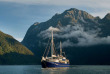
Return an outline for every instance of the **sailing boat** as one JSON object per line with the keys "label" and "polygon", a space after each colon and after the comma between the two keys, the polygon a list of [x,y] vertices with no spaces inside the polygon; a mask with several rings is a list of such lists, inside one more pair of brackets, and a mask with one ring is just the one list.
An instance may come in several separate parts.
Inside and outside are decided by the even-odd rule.
{"label": "sailing boat", "polygon": [[[42,66],[42,68],[50,68],[63,67],[69,67],[70,64],[68,58],[67,60],[65,55],[64,57],[65,53],[63,51],[62,53],[62,46],[60,41],[60,54],[56,54],[55,51],[54,46],[53,35],[53,31],[52,29],[52,33],[51,46],[51,56],[50,57],[46,56],[47,57],[42,56],[41,62]],[[64,55],[62,54],[64,53]],[[45,52],[44,51],[44,53],[45,53]]]}

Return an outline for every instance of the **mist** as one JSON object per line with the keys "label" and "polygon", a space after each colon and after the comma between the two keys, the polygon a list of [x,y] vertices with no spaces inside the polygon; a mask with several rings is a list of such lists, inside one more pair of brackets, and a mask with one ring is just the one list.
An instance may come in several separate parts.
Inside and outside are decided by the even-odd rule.
{"label": "mist", "polygon": [[[78,24],[76,25],[72,26],[74,25],[69,25],[62,27],[58,28],[50,27],[46,30],[40,32],[39,36],[42,36],[43,39],[47,39],[47,38],[51,37],[51,30],[49,29],[53,29],[54,31],[54,38],[64,39],[66,40],[62,42],[62,46],[63,48],[66,47],[70,46],[68,47],[79,46],[88,46],[102,44],[110,44],[110,36],[104,37],[97,36],[100,34],[101,29],[100,28],[94,29],[89,30],[91,29],[87,29],[85,32],[85,28],[79,24]],[[79,42],[75,43],[69,39],[74,39],[75,37],[78,41]]]}

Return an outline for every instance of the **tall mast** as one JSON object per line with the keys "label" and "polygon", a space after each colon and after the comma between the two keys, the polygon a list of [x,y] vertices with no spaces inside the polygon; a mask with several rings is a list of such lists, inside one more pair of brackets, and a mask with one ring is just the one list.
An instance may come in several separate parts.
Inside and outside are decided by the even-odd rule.
{"label": "tall mast", "polygon": [[62,55],[62,45],[60,40],[60,55]]}
{"label": "tall mast", "polygon": [[53,29],[52,31],[52,35],[51,46],[51,56],[52,58],[54,48],[53,47]]}

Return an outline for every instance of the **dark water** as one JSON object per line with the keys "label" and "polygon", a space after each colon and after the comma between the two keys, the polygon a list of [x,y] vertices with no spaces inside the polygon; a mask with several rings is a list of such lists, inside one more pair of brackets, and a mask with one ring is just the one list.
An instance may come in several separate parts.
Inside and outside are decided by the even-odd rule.
{"label": "dark water", "polygon": [[10,66],[11,65],[7,66],[9,65],[5,66],[0,66],[0,74],[110,74],[110,66],[87,66],[83,65],[73,66],[68,67],[70,68],[65,68],[51,69],[42,69],[40,65],[16,65],[12,66],[14,65]]}

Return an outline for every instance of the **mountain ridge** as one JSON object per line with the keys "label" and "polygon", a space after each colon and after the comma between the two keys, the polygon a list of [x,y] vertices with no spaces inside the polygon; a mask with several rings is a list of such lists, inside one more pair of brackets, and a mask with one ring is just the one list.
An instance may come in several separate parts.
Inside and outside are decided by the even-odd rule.
{"label": "mountain ridge", "polygon": [[[61,30],[61,32],[55,32],[54,36],[55,38],[55,43],[57,47],[59,45],[58,41],[62,40],[62,45],[64,49],[69,49],[64,51],[68,52],[67,53],[67,57],[73,62],[70,64],[99,64],[110,64],[110,63],[106,63],[103,61],[101,61],[105,58],[109,58],[109,56],[107,57],[105,56],[110,54],[107,53],[108,50],[109,52],[110,38],[110,32],[109,27],[107,22],[109,22],[107,19],[105,23],[104,20],[99,17],[95,17],[85,11],[80,10],[73,8],[70,9],[66,10],[62,13],[60,14],[56,14],[50,19],[44,22],[38,23],[36,24],[38,25],[33,25],[37,23],[35,23],[29,28],[22,42],[23,46],[24,45],[32,51],[36,56],[40,57],[38,60],[42,60],[40,59],[42,55],[48,41],[48,40],[51,36],[50,32],[48,32],[48,31],[50,27],[57,28]],[[86,58],[90,58],[92,61],[87,63],[88,59]],[[83,57],[80,61],[82,61],[83,62],[79,62],[80,57],[83,56]],[[92,55],[93,51],[95,54],[96,55]],[[97,58],[98,60],[95,63],[95,61]],[[82,52],[83,49],[86,52]],[[83,53],[81,55],[78,53]],[[84,53],[86,55],[84,56],[83,55]],[[96,58],[95,57],[95,56],[99,56]],[[74,59],[76,59],[75,63],[74,60]],[[89,51],[86,49],[90,49]],[[107,16],[104,17],[108,17],[108,14]],[[73,52],[74,54],[70,53]],[[74,52],[77,52],[77,55],[76,53]],[[88,54],[89,52],[90,54],[90,55]],[[100,56],[97,55],[99,54]],[[88,57],[86,56],[89,55]],[[101,62],[99,63],[100,60]],[[82,51],[81,49],[82,47]],[[98,53],[99,51],[100,53]],[[109,59],[108,61],[110,61]],[[96,49],[98,50],[95,50]],[[101,52],[100,51],[101,49]],[[99,59],[98,58],[101,58]],[[108,59],[105,59],[106,60]]]}

